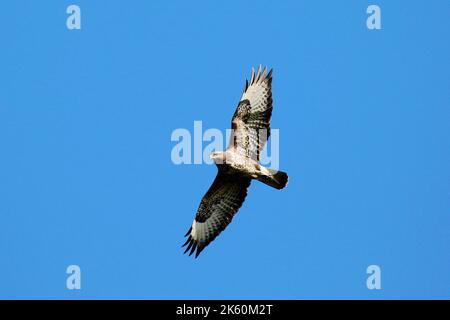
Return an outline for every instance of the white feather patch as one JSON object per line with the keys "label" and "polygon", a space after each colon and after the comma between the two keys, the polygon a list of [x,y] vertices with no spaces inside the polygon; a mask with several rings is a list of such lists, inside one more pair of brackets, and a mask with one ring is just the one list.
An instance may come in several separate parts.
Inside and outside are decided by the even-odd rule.
{"label": "white feather patch", "polygon": [[194,220],[193,224],[192,225],[191,237],[196,241],[201,242],[204,240],[205,236],[205,223],[200,223]]}

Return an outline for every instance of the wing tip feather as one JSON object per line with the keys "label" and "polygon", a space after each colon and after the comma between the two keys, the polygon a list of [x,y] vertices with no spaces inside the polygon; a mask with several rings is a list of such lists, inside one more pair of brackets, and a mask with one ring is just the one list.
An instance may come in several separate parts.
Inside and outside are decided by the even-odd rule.
{"label": "wing tip feather", "polygon": [[193,242],[192,240],[193,245],[191,251],[190,250],[189,256],[191,256],[197,247],[198,243],[198,242],[194,240]]}
{"label": "wing tip feather", "polygon": [[259,83],[260,82],[261,72],[262,65],[260,63],[259,65],[256,78],[255,83]]}
{"label": "wing tip feather", "polygon": [[271,68],[266,76],[266,79],[271,79],[272,77],[273,68]]}
{"label": "wing tip feather", "polygon": [[189,257],[190,256],[195,252],[195,258],[197,258],[201,252],[202,252],[205,247],[205,244],[193,239],[192,235],[190,235],[190,233],[192,229],[192,227],[191,227],[185,236],[189,236],[188,237],[186,241],[181,247],[182,248],[186,246],[187,246],[185,250],[184,249],[184,254],[188,253]]}
{"label": "wing tip feather", "polygon": [[186,237],[190,234],[192,230],[192,226],[191,226],[188,231],[184,236]]}
{"label": "wing tip feather", "polygon": [[246,80],[246,84],[244,89],[244,93],[247,91],[248,87],[253,85],[255,84],[259,84],[267,80],[270,81],[272,78],[273,68],[271,68],[267,73],[267,66],[265,66],[263,70],[261,64],[260,64],[256,72],[255,71],[254,67],[252,67],[252,72],[251,77],[249,83],[247,79]]}

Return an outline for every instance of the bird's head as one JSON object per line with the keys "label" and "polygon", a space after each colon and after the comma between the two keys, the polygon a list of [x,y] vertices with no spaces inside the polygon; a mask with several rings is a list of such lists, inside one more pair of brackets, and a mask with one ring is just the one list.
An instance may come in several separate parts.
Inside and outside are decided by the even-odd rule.
{"label": "bird's head", "polygon": [[223,164],[224,160],[224,152],[220,151],[215,151],[210,154],[210,159],[214,161],[217,164]]}

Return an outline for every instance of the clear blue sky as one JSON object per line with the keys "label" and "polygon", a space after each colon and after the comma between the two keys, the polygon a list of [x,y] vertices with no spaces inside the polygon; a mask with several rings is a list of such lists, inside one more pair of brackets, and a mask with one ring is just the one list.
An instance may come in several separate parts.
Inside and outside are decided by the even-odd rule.
{"label": "clear blue sky", "polygon": [[[1,3],[0,17],[0,298],[287,298],[450,298],[450,42],[450,1],[437,1],[136,1],[9,1]],[[273,94],[274,98],[273,128],[280,128],[280,167],[290,175],[290,185],[281,192],[254,182],[246,201],[230,227],[195,260],[182,254],[180,246],[201,199],[217,172],[214,165],[174,165],[170,160],[172,130],[193,127],[194,120],[202,120],[204,128],[227,129],[251,67],[261,63],[274,68]],[[366,28],[366,7],[374,2],[382,9],[382,30],[372,32]],[[77,263],[82,269],[82,291],[66,290],[66,266]],[[82,30],[69,31],[66,27],[66,7],[75,2],[82,10]],[[366,289],[366,268],[375,263],[382,269],[382,290]]]}

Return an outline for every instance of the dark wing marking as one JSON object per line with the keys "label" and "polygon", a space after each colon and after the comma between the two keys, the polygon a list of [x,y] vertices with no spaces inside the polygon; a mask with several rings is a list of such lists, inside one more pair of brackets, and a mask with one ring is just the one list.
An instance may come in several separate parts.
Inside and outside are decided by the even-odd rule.
{"label": "dark wing marking", "polygon": [[183,247],[188,245],[184,253],[186,253],[190,250],[189,255],[192,255],[196,249],[196,258],[206,246],[211,242],[225,229],[241,206],[245,199],[247,194],[247,190],[250,184],[251,180],[247,178],[237,175],[224,174],[219,171],[213,183],[203,198],[200,204],[195,218],[191,227],[185,236],[189,236]]}
{"label": "dark wing marking", "polygon": [[271,90],[272,78],[272,69],[266,74],[266,67],[261,73],[261,65],[256,75],[253,68],[250,83],[246,80],[244,91],[239,104],[232,118],[232,134],[229,148],[233,148],[240,154],[259,160],[260,153],[270,135],[270,120],[272,112],[272,94]]}

